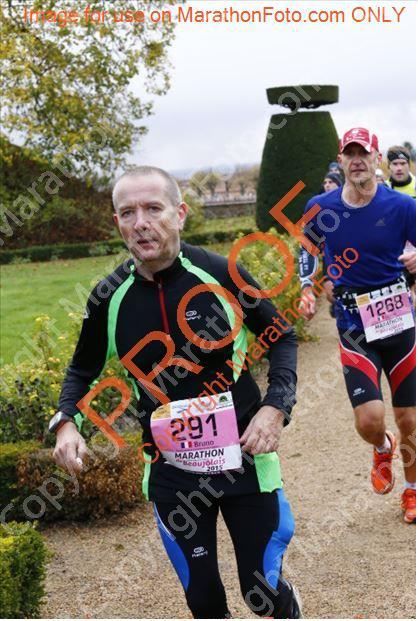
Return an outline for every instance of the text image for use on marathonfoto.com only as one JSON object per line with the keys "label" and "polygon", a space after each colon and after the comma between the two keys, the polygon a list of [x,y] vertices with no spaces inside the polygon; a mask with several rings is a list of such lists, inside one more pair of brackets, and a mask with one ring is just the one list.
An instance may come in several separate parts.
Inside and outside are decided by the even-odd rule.
{"label": "text image for use on marathonfoto.com only", "polygon": [[167,9],[155,9],[148,12],[144,10],[132,10],[120,8],[94,9],[88,4],[81,9],[43,10],[22,6],[22,18],[28,24],[43,23],[54,23],[61,28],[82,23],[95,25],[112,24],[128,24],[137,25],[149,23],[153,24],[164,23],[193,24],[240,24],[244,27],[259,24],[275,24],[279,25],[292,24],[343,24],[347,23],[358,24],[399,24],[406,16],[406,6],[394,6],[383,3],[369,5],[355,4],[344,4],[337,8],[332,8],[319,2],[316,8],[306,8],[299,4],[297,9],[293,6],[277,3],[263,5],[256,9],[237,8],[231,5],[221,8],[198,9],[192,5],[183,5]]}

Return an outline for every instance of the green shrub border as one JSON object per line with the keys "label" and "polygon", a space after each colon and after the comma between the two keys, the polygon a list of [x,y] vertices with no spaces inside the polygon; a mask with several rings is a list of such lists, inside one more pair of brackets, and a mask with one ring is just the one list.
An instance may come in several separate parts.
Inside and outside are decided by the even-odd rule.
{"label": "green shrub border", "polygon": [[42,600],[45,595],[44,583],[46,571],[46,565],[49,555],[45,544],[41,535],[32,527],[12,522],[6,525],[0,525],[0,618],[33,618],[39,615]]}
{"label": "green shrub border", "polygon": [[[144,463],[138,456],[138,449],[141,445],[142,435],[140,431],[121,432],[127,446],[115,451],[115,446],[99,433],[87,443],[92,452],[86,460],[86,467],[77,478],[57,468],[52,455],[52,449],[46,449],[36,442],[20,442],[1,444],[0,463],[1,502],[0,507],[1,518],[0,522],[36,520],[41,523],[59,520],[86,520],[121,511],[143,501],[143,495],[141,491]],[[30,516],[25,509],[27,501],[35,503],[36,509],[40,508],[40,513]]]}
{"label": "green shrub border", "polygon": [[[118,239],[111,239],[93,243],[60,244],[41,246],[34,246],[21,249],[4,250],[0,251],[0,264],[9,264],[19,259],[23,262],[43,262],[55,259],[71,259],[82,258],[92,256],[102,256],[115,254],[126,249],[122,240]],[[200,245],[206,245],[231,241],[234,241],[239,233],[243,233],[245,235],[254,231],[251,227],[229,231],[217,231],[198,233],[185,233],[182,237],[183,240],[191,244]]]}
{"label": "green shrub border", "polygon": [[[118,252],[124,248],[123,240],[107,240],[95,243],[60,244],[41,246],[33,246],[21,249],[4,250],[0,252],[0,264],[8,264],[17,259],[27,260],[33,262],[43,262],[55,259],[73,259],[99,255],[100,254],[113,254]],[[103,248],[106,252],[99,252]]]}

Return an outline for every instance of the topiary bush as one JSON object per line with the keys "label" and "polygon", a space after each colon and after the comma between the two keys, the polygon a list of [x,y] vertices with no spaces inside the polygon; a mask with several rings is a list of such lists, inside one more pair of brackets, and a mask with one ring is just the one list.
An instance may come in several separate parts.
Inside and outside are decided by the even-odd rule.
{"label": "topiary bush", "polygon": [[318,192],[329,162],[335,159],[338,149],[338,137],[330,112],[317,112],[298,112],[294,114],[278,114],[271,117],[267,138],[264,147],[257,192],[256,221],[260,230],[265,231],[274,226],[281,233],[287,232],[269,213],[275,204],[300,180],[305,184],[305,188],[284,210],[285,215],[294,223],[302,216],[307,201]]}
{"label": "topiary bush", "polygon": [[49,555],[42,537],[34,528],[14,523],[10,523],[6,525],[0,524],[0,618],[34,618],[38,616],[43,598],[45,594],[44,585],[46,563]]}
{"label": "topiary bush", "polygon": [[298,86],[290,86],[267,88],[267,99],[270,104],[278,104],[293,110],[297,107],[308,108],[316,108],[322,105],[327,105],[337,103],[339,98],[339,87],[334,85],[302,85]]}

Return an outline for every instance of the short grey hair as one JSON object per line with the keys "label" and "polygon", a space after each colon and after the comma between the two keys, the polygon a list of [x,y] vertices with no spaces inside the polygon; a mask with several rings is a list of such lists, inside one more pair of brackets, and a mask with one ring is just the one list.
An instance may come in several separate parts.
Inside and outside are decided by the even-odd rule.
{"label": "short grey hair", "polygon": [[173,206],[178,206],[182,201],[182,195],[177,180],[170,174],[164,170],[157,167],[143,165],[145,166],[139,166],[125,172],[119,177],[118,177],[113,186],[112,195],[112,201],[114,209],[115,205],[114,199],[115,197],[115,190],[118,183],[123,179],[127,177],[133,178],[145,176],[158,175],[165,181],[165,191],[168,198]]}

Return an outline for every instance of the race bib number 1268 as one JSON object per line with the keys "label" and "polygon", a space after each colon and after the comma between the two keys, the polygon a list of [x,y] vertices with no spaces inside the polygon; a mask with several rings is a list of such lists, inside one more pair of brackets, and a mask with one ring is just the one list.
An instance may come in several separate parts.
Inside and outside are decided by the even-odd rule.
{"label": "race bib number 1268", "polygon": [[414,326],[414,320],[410,298],[409,294],[404,283],[400,283],[377,290],[356,296],[356,300],[363,325],[367,342],[388,337],[401,332]]}

